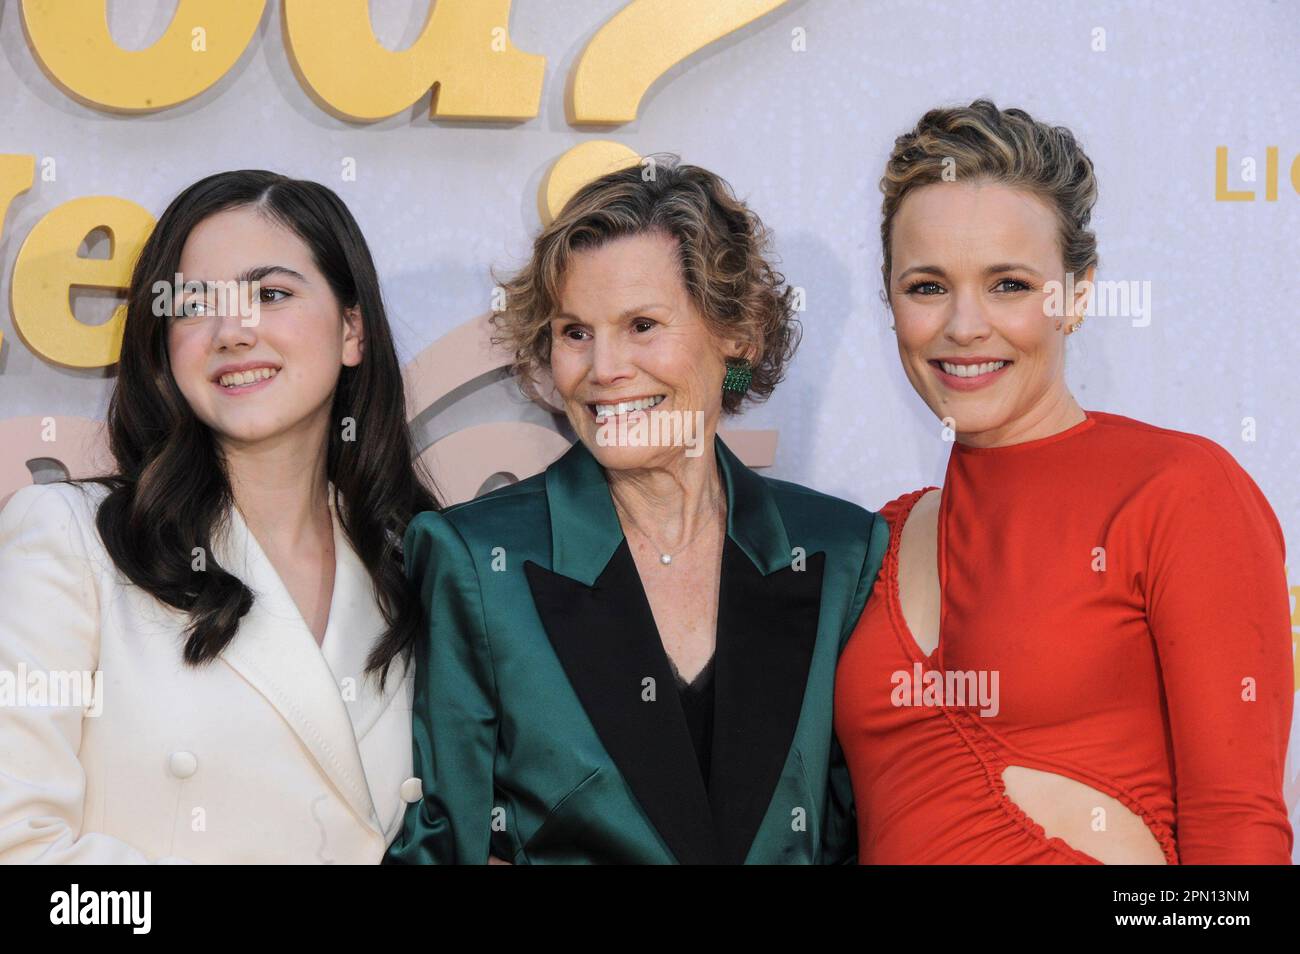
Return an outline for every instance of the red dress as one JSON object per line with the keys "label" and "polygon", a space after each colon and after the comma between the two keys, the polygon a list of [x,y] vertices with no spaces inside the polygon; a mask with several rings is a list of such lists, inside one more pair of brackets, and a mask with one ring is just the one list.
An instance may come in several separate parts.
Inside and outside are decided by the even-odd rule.
{"label": "red dress", "polygon": [[[1014,764],[1070,777],[1118,799],[1145,822],[1171,863],[1291,863],[1292,833],[1281,791],[1294,691],[1289,606],[1281,526],[1256,484],[1223,448],[1206,439],[1091,410],[1083,422],[1051,437],[998,448],[952,447],[939,508],[940,641],[934,653],[924,657],[905,625],[898,594],[899,531],[922,489],[883,507],[892,537],[877,583],[838,663],[833,721],[850,771],[858,816],[860,862],[880,864],[1101,863],[1054,837],[1003,794],[1002,768]],[[981,702],[976,685],[981,671],[988,691]],[[941,677],[952,687],[947,694],[934,688]]]}

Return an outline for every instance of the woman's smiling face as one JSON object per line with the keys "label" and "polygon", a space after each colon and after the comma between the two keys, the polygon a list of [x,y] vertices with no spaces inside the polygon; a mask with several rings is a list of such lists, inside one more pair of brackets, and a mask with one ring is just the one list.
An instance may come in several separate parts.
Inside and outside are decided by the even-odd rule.
{"label": "woman's smiling face", "polygon": [[[342,367],[359,365],[362,356],[361,319],[354,309],[345,314],[305,242],[295,233],[252,207],[239,207],[212,215],[190,231],[178,265],[184,283],[199,282],[203,288],[177,288],[167,338],[172,376],[197,417],[213,430],[222,445],[240,447],[296,432],[324,433],[334,392]],[[248,282],[259,281],[255,308],[252,285],[239,286],[238,297],[213,294],[215,283]]]}
{"label": "woman's smiling face", "polygon": [[616,434],[622,416],[631,425],[652,406],[656,414],[681,413],[704,423],[695,440],[711,442],[721,413],[726,349],[735,347],[714,337],[683,285],[676,240],[658,232],[622,237],[574,254],[565,272],[557,315],[551,320],[551,374],[575,432],[605,468],[619,469],[675,466],[683,455],[682,446],[609,446],[597,438],[601,426]]}
{"label": "woman's smiling face", "polygon": [[[1051,313],[1049,282],[1065,283],[1056,216],[1048,205],[1033,193],[991,182],[939,182],[920,187],[904,197],[893,222],[890,296],[900,355],[907,376],[922,399],[940,419],[951,419],[961,441],[985,446],[1032,439],[1063,406],[1073,403],[1064,384],[1064,324],[1079,319]],[[1078,295],[1074,315],[1083,314],[1083,295]]]}

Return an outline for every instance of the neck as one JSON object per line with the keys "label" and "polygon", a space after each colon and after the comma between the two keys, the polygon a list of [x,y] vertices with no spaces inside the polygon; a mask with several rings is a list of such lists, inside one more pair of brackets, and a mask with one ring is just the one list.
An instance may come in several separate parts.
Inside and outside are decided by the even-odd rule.
{"label": "neck", "polygon": [[[683,455],[669,467],[606,471],[611,493],[618,508],[628,515],[641,532],[654,534],[654,540],[671,551],[684,542],[691,540],[704,524],[717,520],[724,511],[724,489],[715,454],[710,452],[693,458]],[[704,446],[713,448],[711,438]]]}
{"label": "neck", "polygon": [[328,500],[328,481],[326,471],[326,445],[323,432],[314,443],[288,434],[247,446],[223,443],[222,450],[235,502],[249,527],[260,539],[277,541],[287,548],[310,545],[332,534]]}
{"label": "neck", "polygon": [[1025,413],[998,427],[972,434],[957,433],[957,441],[969,447],[989,448],[1017,444],[1052,436],[1086,420],[1086,414],[1067,389],[1062,388],[1046,395]]}

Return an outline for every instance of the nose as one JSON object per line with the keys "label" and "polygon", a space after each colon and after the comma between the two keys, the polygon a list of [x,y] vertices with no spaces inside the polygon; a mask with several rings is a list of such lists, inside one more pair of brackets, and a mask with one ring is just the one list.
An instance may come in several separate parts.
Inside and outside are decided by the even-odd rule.
{"label": "nose", "polygon": [[954,294],[944,333],[946,338],[957,345],[964,346],[987,338],[991,332],[991,326],[979,296],[970,292]]}
{"label": "nose", "polygon": [[590,375],[591,382],[601,386],[606,386],[620,382],[633,376],[634,370],[629,363],[627,349],[619,336],[612,334],[597,334],[593,342]]}
{"label": "nose", "polygon": [[236,309],[228,314],[214,314],[210,319],[213,323],[213,347],[217,350],[230,350],[242,347],[252,347],[257,342],[256,323],[252,318],[246,319]]}

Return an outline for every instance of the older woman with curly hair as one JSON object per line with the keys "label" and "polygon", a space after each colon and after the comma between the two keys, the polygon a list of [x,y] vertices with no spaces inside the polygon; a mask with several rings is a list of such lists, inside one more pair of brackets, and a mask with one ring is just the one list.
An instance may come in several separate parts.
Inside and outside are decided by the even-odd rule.
{"label": "older woman with curly hair", "polygon": [[754,473],[715,436],[720,417],[773,392],[798,340],[789,287],[768,261],[768,231],[719,176],[668,157],[647,177],[639,166],[608,174],[582,188],[535,241],[531,261],[506,284],[508,305],[495,321],[500,341],[513,350],[521,380],[548,371],[579,441],[542,474],[448,510],[418,516],[405,539],[407,570],[420,591],[428,622],[416,645],[415,766],[421,782],[386,860],[397,863],[747,863],[837,863],[854,859],[856,835],[847,775],[831,728],[836,659],[871,590],[889,536],[883,521],[853,504]]}

